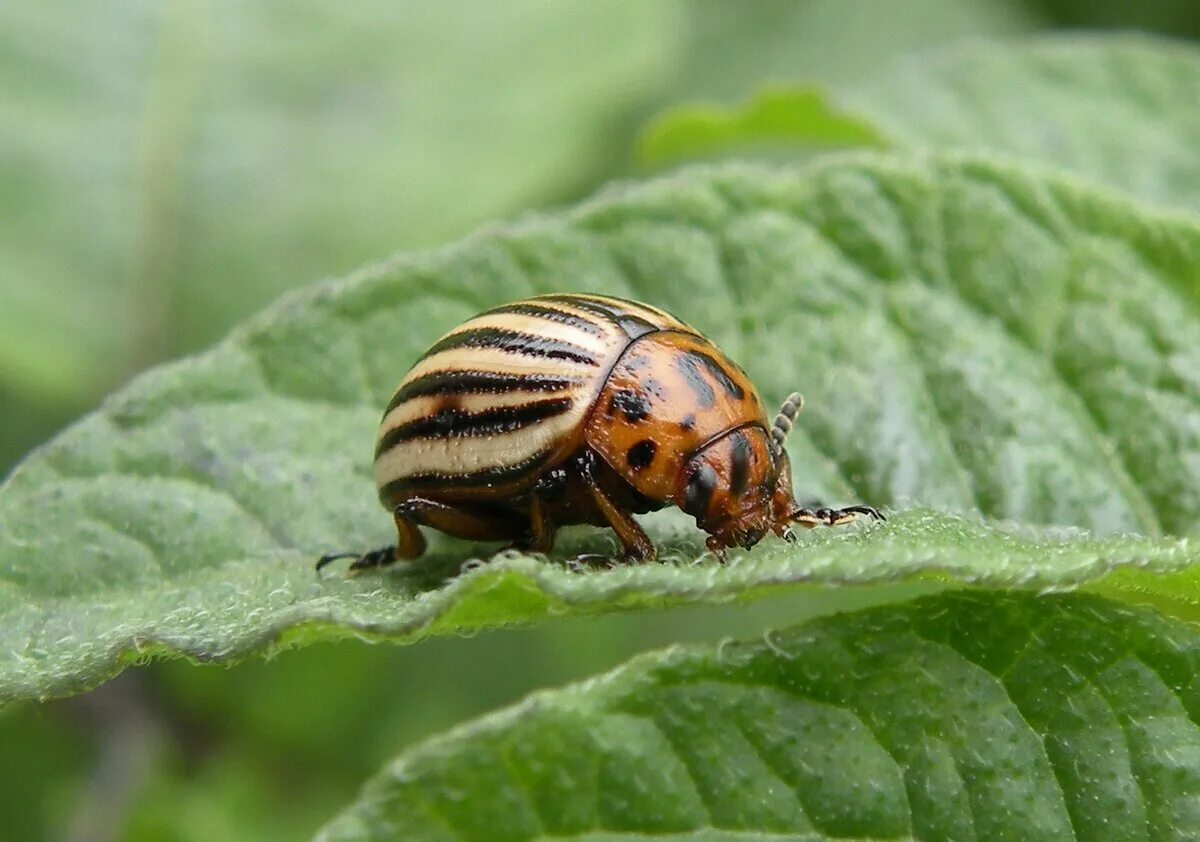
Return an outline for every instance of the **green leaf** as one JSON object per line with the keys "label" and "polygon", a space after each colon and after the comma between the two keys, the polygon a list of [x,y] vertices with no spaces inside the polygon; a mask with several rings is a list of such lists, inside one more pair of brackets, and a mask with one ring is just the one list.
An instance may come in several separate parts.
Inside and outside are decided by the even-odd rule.
{"label": "green leaf", "polygon": [[[855,115],[854,122],[864,134],[888,138],[895,146],[997,153],[1058,168],[1120,188],[1142,199],[1195,211],[1200,209],[1200,172],[1194,152],[1200,145],[1200,117],[1194,104],[1200,100],[1200,47],[1136,36],[1083,36],[1071,35],[1003,42],[977,40],[901,58],[863,81],[835,83],[825,95],[827,110]],[[812,119],[811,87],[796,87],[792,106],[786,104],[786,90],[777,85],[736,108],[685,106],[667,111],[651,123],[643,137],[642,156],[647,163],[659,164],[704,153],[716,158],[751,151],[763,141],[763,96],[771,102],[770,125],[798,127],[771,135],[775,152],[790,136],[795,152],[806,152],[814,142],[802,128]]]}
{"label": "green leaf", "polygon": [[[275,646],[351,634],[403,638],[533,620],[565,612],[592,612],[759,595],[792,583],[872,583],[925,574],[979,585],[1053,587],[1090,581],[1192,615],[1200,595],[1194,573],[1156,579],[1198,560],[1194,542],[1153,536],[1200,535],[1200,318],[1200,227],[1040,175],[979,160],[859,157],[807,169],[724,167],[616,189],[575,210],[480,234],[451,249],[409,256],[287,299],[205,354],[149,373],[25,462],[0,490],[0,700],[84,690],[133,660],[174,651],[220,661]],[[391,539],[390,520],[375,501],[369,458],[380,409],[408,365],[439,333],[489,304],[562,288],[608,291],[654,301],[701,327],[749,370],[770,403],[799,386],[810,401],[789,445],[800,495],[834,503],[859,499],[894,508],[888,524],[807,534],[796,548],[771,540],[722,568],[702,556],[702,536],[675,510],[647,520],[671,563],[582,575],[530,558],[510,558],[435,587],[481,549],[443,540],[415,571],[347,579],[314,577],[311,560],[327,549],[372,547]],[[610,539],[583,528],[563,541],[556,553],[611,549]],[[954,517],[937,511],[1090,529],[1098,537]]]}
{"label": "green leaf", "polygon": [[602,678],[533,697],[404,753],[366,786],[358,801],[318,835],[323,840],[395,839],[516,842],[544,838],[747,840],[915,839],[1102,840],[1193,838],[1200,830],[1194,803],[1200,791],[1200,709],[1193,683],[1200,666],[1200,633],[1190,626],[1092,597],[953,594],[823,619],[749,643],[673,649],[641,657]]}
{"label": "green leaf", "polygon": [[742,150],[747,147],[769,149],[787,147],[817,150],[842,147],[885,147],[890,142],[868,122],[838,110],[815,88],[763,90],[750,101],[736,110],[707,105],[681,106],[648,126],[639,142],[639,158],[650,165],[659,165],[671,161],[709,157],[733,147]]}
{"label": "green leaf", "polygon": [[752,3],[730,3],[719,0],[693,0],[689,4],[686,32],[689,47],[682,54],[683,68],[675,88],[676,96],[738,98],[765,81],[808,80],[825,83],[853,82],[878,72],[897,57],[968,37],[1012,36],[1044,29],[1049,21],[1025,4],[998,3],[993,0],[908,0],[901,15],[890,0],[859,0],[853,4],[837,0],[758,0]]}

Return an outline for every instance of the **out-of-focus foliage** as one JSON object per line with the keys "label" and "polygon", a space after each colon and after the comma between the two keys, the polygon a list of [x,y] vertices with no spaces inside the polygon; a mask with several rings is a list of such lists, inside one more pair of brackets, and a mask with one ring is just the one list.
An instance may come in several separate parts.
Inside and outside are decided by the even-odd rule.
{"label": "out-of-focus foliage", "polygon": [[699,104],[674,107],[650,123],[640,142],[642,160],[659,166],[697,158],[757,155],[764,149],[774,158],[803,157],[825,145],[887,145],[894,149],[938,148],[998,154],[1071,172],[1092,181],[1123,189],[1137,198],[1195,212],[1200,209],[1200,174],[1195,163],[1200,136],[1200,48],[1142,37],[1072,36],[1011,42],[967,41],[954,46],[902,58],[874,77],[820,92],[807,88],[769,88],[738,106]]}
{"label": "out-of-focus foliage", "polygon": [[871,122],[845,110],[840,110],[819,88],[794,88],[769,88],[759,92],[749,101],[735,108],[703,103],[673,107],[649,126],[639,140],[639,158],[650,166],[676,165],[682,161],[724,157],[737,153],[745,155],[817,152],[849,148],[887,148],[893,141]]}
{"label": "out-of-focus foliage", "polygon": [[577,192],[612,170],[630,108],[657,95],[678,44],[679,10],[674,4],[626,2],[556,4],[524,0],[493,7],[461,2],[347,5],[318,2],[246,4],[216,0],[173,0],[104,5],[12,3],[0,8],[0,66],[24,84],[0,86],[0,148],[9,180],[0,197],[5,223],[1,231],[0,385],[35,405],[70,406],[93,399],[145,364],[211,340],[237,318],[284,290],[358,265],[400,247],[437,242],[485,220]]}
{"label": "out-of-focus foliage", "polygon": [[[893,57],[965,35],[1008,35],[1046,25],[1148,27],[1168,34],[1195,35],[1198,25],[1191,0],[1131,4],[1118,0],[921,0],[898,10],[889,0],[809,0],[524,3],[483,15],[478,4],[230,4],[221,0],[97,5],[17,1],[0,8],[0,386],[0,470],[136,370],[156,360],[202,346],[274,294],[412,245],[453,238],[480,222],[571,199],[629,168],[633,137],[645,118],[673,104],[702,98],[737,103],[766,83],[827,83],[868,79]],[[172,740],[131,802],[115,804],[129,839],[298,838],[342,804],[379,760],[417,738],[515,698],[528,688],[583,677],[649,645],[754,633],[842,603],[799,595],[762,614],[761,604],[572,623],[467,641],[445,640],[404,648],[326,645],[224,670],[174,663],[143,671],[148,715],[163,722]],[[111,723],[68,702],[0,711],[0,834],[30,840],[56,838],[96,796],[95,773]],[[314,694],[311,675],[331,675]]]}

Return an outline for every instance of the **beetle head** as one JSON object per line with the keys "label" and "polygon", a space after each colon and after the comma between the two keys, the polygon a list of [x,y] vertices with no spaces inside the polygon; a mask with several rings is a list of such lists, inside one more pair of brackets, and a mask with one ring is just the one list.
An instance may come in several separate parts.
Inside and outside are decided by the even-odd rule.
{"label": "beetle head", "polygon": [[772,528],[774,521],[774,503],[781,465],[768,433],[763,427],[755,425],[736,429],[700,449],[685,463],[678,480],[675,502],[681,509],[695,518],[698,526],[710,533],[709,546],[715,550],[733,546],[752,547]]}

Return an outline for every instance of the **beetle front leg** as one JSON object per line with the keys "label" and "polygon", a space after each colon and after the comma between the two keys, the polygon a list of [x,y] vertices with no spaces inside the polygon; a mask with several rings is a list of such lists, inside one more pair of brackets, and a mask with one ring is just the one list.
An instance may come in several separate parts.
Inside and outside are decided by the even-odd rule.
{"label": "beetle front leg", "polygon": [[874,507],[863,505],[855,505],[838,509],[802,507],[794,510],[789,517],[790,522],[809,528],[835,526],[845,524],[865,516],[877,520],[886,520],[885,516]]}
{"label": "beetle front leg", "polygon": [[612,502],[596,482],[593,475],[593,458],[590,454],[581,461],[581,475],[585,485],[593,501],[621,542],[627,559],[636,562],[649,562],[656,560],[656,548],[651,540],[629,513],[625,512]]}

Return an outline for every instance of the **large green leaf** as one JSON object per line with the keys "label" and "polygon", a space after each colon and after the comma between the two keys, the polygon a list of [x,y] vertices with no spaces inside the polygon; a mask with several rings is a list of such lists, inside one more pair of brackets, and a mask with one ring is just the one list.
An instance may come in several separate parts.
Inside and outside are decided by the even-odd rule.
{"label": "large green leaf", "polygon": [[1180,623],[1095,598],[954,594],[820,620],[749,643],[672,650],[639,658],[606,677],[543,694],[404,753],[366,787],[359,800],[318,837],[327,840],[405,839],[456,842],[549,839],[829,840],[836,839],[1138,840],[1185,839],[1200,835],[1200,708],[1193,679],[1200,669],[1200,632]]}
{"label": "large green leaf", "polygon": [[[1192,45],[1130,36],[1058,36],[1010,42],[974,41],[904,57],[868,78],[835,83],[821,108],[813,109],[814,91],[774,87],[737,107],[690,105],[668,111],[649,126],[642,139],[642,158],[648,162],[752,152],[770,140],[772,150],[789,145],[798,153],[836,139],[850,146],[887,138],[893,145],[994,152],[1051,165],[1125,190],[1142,199],[1200,211],[1200,172],[1194,152],[1200,145],[1200,49]],[[855,130],[831,137],[828,126],[830,113]]]}
{"label": "large green leaf", "polygon": [[[1039,175],[981,161],[860,158],[808,169],[720,168],[614,190],[574,211],[491,231],[447,250],[408,257],[288,299],[206,354],[151,372],[29,459],[0,490],[0,698],[67,693],[88,687],[133,659],[172,650],[203,659],[231,658],[269,645],[356,632],[400,637],[534,619],[563,611],[593,611],[750,595],[788,582],[866,583],[937,571],[955,581],[1047,587],[1092,581],[1116,566],[1176,572],[1200,558],[1183,536],[1200,530],[1199,322],[1200,228]],[[563,288],[602,290],[653,300],[700,326],[749,368],[770,402],[799,385],[810,401],[790,446],[801,495],[972,512],[1016,522],[1081,526],[1102,537],[989,524],[925,510],[895,511],[888,524],[807,535],[796,549],[770,540],[724,569],[707,560],[581,575],[528,558],[511,558],[429,591],[477,550],[444,541],[416,573],[317,580],[310,560],[326,548],[369,547],[389,539],[389,520],[375,502],[368,462],[380,407],[408,364],[439,332],[490,303]],[[1187,571],[1172,581],[1136,570],[1099,582],[1189,612],[1200,591]],[[674,511],[650,520],[669,558],[689,562],[701,556],[700,536]],[[611,545],[586,530],[563,543],[562,553]]]}

